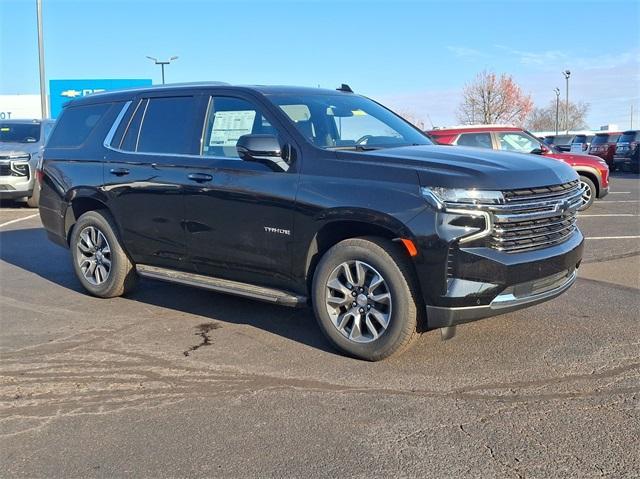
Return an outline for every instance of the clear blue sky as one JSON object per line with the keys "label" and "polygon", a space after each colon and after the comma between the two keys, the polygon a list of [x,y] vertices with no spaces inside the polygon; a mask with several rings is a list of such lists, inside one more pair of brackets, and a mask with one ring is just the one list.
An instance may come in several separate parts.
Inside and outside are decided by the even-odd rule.
{"label": "clear blue sky", "polygon": [[[179,59],[167,68],[167,81],[225,80],[234,83],[286,84],[335,87],[344,81],[360,92],[440,125],[455,123],[455,110],[462,87],[484,68],[512,74],[526,92],[532,94],[536,104],[546,104],[554,98],[553,87],[564,89],[563,68],[572,70],[570,98],[592,104],[588,120],[593,128],[608,122],[628,128],[630,104],[640,111],[640,64],[639,9],[637,1],[512,1],[380,2],[346,1],[253,2],[243,1],[43,0],[47,78],[51,79],[74,78],[150,78],[159,83],[159,68],[146,59],[146,55],[162,58],[178,55]],[[38,83],[35,0],[0,0],[0,94],[38,93]]]}

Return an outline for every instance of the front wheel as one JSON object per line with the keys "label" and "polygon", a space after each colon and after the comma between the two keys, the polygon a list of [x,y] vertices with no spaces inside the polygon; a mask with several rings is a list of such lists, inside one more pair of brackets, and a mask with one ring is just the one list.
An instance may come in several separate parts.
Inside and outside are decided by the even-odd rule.
{"label": "front wheel", "polygon": [[595,199],[597,192],[595,185],[592,180],[585,176],[580,175],[580,186],[582,189],[582,205],[578,209],[579,211],[583,211],[589,208],[593,203]]}
{"label": "front wheel", "polygon": [[418,298],[413,272],[406,254],[399,245],[387,240],[376,238],[355,238],[342,241],[327,251],[322,258],[315,272],[312,289],[313,304],[316,317],[321,329],[331,342],[344,353],[362,359],[373,361],[380,360],[403,351],[415,338],[421,302]]}
{"label": "front wheel", "polygon": [[94,296],[109,298],[125,294],[135,286],[136,274],[134,267],[124,251],[116,234],[116,229],[110,215],[103,211],[90,211],[80,216],[72,231],[70,242],[74,268],[76,275],[85,289]]}

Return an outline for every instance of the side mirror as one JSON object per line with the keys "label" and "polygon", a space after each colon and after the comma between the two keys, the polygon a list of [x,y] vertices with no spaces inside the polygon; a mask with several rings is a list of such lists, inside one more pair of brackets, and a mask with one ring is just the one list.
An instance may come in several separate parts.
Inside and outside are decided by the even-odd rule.
{"label": "side mirror", "polygon": [[529,153],[533,154],[542,155],[547,154],[550,152],[549,148],[544,145],[541,145],[537,148],[534,149]]}
{"label": "side mirror", "polygon": [[242,160],[247,161],[260,162],[276,170],[287,171],[290,165],[285,161],[282,149],[277,138],[275,136],[267,134],[250,134],[239,137],[236,147],[239,156]]}

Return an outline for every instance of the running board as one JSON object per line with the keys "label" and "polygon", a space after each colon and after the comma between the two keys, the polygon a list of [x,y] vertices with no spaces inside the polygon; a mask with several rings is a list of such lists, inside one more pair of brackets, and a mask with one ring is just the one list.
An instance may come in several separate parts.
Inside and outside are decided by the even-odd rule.
{"label": "running board", "polygon": [[288,292],[276,289],[264,287],[218,278],[192,273],[145,265],[136,265],[138,275],[148,278],[175,283],[191,286],[218,292],[251,298],[280,305],[292,307],[301,307],[305,306],[308,298]]}

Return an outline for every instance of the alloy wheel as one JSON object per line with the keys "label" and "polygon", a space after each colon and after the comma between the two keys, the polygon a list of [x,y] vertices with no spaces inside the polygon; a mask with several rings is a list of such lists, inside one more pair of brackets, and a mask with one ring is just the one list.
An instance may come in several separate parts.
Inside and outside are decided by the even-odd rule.
{"label": "alloy wheel", "polygon": [[77,257],[78,265],[85,279],[92,285],[99,285],[105,282],[108,278],[111,271],[111,251],[110,246],[105,236],[99,229],[94,226],[87,226],[80,232],[76,246],[77,250]]}
{"label": "alloy wheel", "polygon": [[383,276],[372,266],[362,261],[353,260],[342,263],[335,268],[328,278],[326,285],[326,309],[335,328],[349,340],[359,343],[367,343],[377,340],[387,329],[390,322],[392,310],[392,300],[391,293]]}
{"label": "alloy wheel", "polygon": [[593,193],[591,187],[586,183],[582,181],[581,180],[580,185],[580,186],[582,190],[582,204],[584,205],[588,204],[591,200],[592,194]]}

